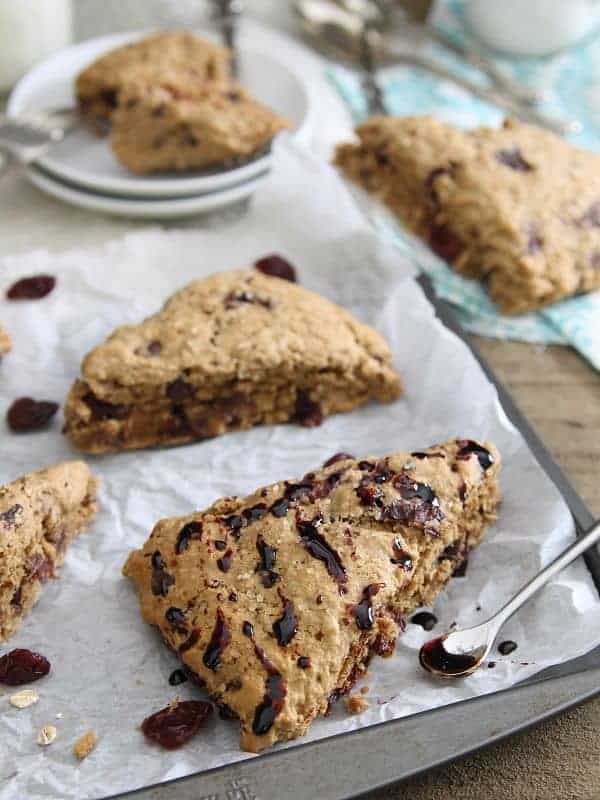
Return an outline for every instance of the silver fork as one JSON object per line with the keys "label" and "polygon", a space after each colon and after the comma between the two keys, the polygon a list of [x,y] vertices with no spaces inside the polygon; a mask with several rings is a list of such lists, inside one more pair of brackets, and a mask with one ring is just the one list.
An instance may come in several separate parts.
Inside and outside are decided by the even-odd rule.
{"label": "silver fork", "polygon": [[55,144],[63,140],[65,136],[81,123],[81,118],[77,109],[67,108],[48,111],[27,112],[17,117],[13,117],[0,112],[0,149],[7,157],[3,172],[12,162],[24,165],[30,164],[45,154]]}

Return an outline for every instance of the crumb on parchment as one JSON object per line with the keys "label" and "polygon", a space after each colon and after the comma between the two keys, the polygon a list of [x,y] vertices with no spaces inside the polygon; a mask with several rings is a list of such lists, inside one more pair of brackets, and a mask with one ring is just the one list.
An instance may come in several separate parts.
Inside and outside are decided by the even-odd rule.
{"label": "crumb on parchment", "polygon": [[98,738],[94,730],[89,730],[76,741],[73,747],[73,753],[79,760],[83,760],[90,754],[97,744]]}
{"label": "crumb on parchment", "polygon": [[369,702],[362,696],[358,694],[355,694],[347,697],[344,701],[347,711],[352,714],[360,714],[369,708]]}

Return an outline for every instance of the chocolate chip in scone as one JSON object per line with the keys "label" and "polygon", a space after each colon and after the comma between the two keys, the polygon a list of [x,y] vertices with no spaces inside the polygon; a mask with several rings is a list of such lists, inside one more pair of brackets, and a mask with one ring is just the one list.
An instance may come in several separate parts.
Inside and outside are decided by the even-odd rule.
{"label": "chocolate chip in scone", "polygon": [[196,645],[199,640],[200,636],[200,631],[196,628],[191,632],[189,637],[179,646],[178,651],[181,655],[182,654]]}
{"label": "chocolate chip in scone", "polygon": [[162,343],[156,339],[149,342],[147,346],[147,350],[149,354],[154,356],[159,355],[162,351]]}
{"label": "chocolate chip in scone", "polygon": [[59,404],[49,401],[37,401],[29,397],[23,397],[14,401],[7,412],[7,421],[8,425],[13,432],[24,433],[39,430],[47,426],[58,410]]}
{"label": "chocolate chip in scone", "polygon": [[285,516],[288,512],[289,508],[289,499],[283,497],[273,503],[269,510],[271,514],[277,518],[281,518]]}
{"label": "chocolate chip in scone", "polygon": [[438,498],[433,490],[428,485],[414,481],[407,473],[402,473],[393,480],[393,486],[400,494],[400,499],[385,507],[382,512],[382,520],[398,522],[423,527],[426,532],[434,536],[439,535],[438,526],[443,517]]}
{"label": "chocolate chip in scone", "polygon": [[539,233],[538,228],[535,222],[531,222],[527,228],[527,250],[528,254],[533,255],[543,249],[544,240]]}
{"label": "chocolate chip in scone", "polygon": [[313,484],[308,482],[294,484],[292,483],[286,485],[285,494],[286,499],[291,502],[295,502],[309,496],[311,493],[313,488]]}
{"label": "chocolate chip in scone", "polygon": [[227,542],[224,540],[214,540],[214,544],[215,548],[219,551],[223,551],[227,549]]}
{"label": "chocolate chip in scone", "polygon": [[157,550],[152,555],[151,560],[152,568],[151,587],[152,593],[156,596],[166,596],[170,588],[175,582],[174,577],[167,572],[165,563],[161,553]]}
{"label": "chocolate chip in scone", "polygon": [[254,506],[243,511],[242,514],[248,525],[249,525],[263,518],[268,512],[266,504],[261,503]]}
{"label": "chocolate chip in scone", "polygon": [[437,179],[445,175],[453,177],[457,166],[455,162],[450,162],[449,164],[440,166],[432,169],[425,180],[424,185],[428,198],[433,206],[437,207],[439,201],[435,187]]}
{"label": "chocolate chip in scone", "polygon": [[175,548],[175,553],[179,555],[188,549],[190,541],[195,539],[200,540],[202,536],[203,527],[201,522],[193,521],[183,526],[178,535]]}
{"label": "chocolate chip in scone", "polygon": [[298,390],[296,400],[294,416],[293,420],[305,427],[316,427],[321,425],[323,418],[323,414],[320,405],[309,397],[308,393],[302,390]]}
{"label": "chocolate chip in scone", "polygon": [[146,738],[157,743],[167,750],[174,750],[182,746],[196,734],[207,718],[211,715],[213,708],[211,704],[204,701],[189,701],[179,701],[147,717],[143,722],[141,728]]}
{"label": "chocolate chip in scone", "polygon": [[234,536],[239,537],[241,530],[244,526],[244,518],[239,515],[231,515],[231,516],[223,518],[222,521],[226,526],[233,534]]}
{"label": "chocolate chip in scone", "polygon": [[261,272],[266,275],[279,278],[291,282],[296,282],[296,272],[291,263],[284,258],[276,254],[271,254],[256,261],[254,267]]}
{"label": "chocolate chip in scone", "polygon": [[356,606],[354,610],[355,621],[359,629],[364,630],[368,630],[372,628],[374,623],[374,615],[373,611],[372,598],[379,592],[384,584],[375,583],[367,586],[363,591],[361,600]]}
{"label": "chocolate chip in scone", "polygon": [[368,507],[379,505],[383,497],[383,490],[378,486],[369,482],[369,479],[363,479],[355,491],[361,502],[361,505]]}
{"label": "chocolate chip in scone", "polygon": [[124,419],[130,414],[130,406],[122,404],[113,404],[102,400],[96,397],[92,392],[88,392],[82,399],[91,411],[95,420]]}
{"label": "chocolate chip in scone", "polygon": [[495,157],[498,162],[516,171],[529,172],[534,170],[534,166],[525,159],[518,147],[515,147],[510,149],[502,149],[495,152]]}
{"label": "chocolate chip in scone", "polygon": [[56,278],[50,275],[42,274],[21,279],[14,283],[6,292],[7,299],[12,300],[18,300],[41,299],[48,295],[55,288],[56,282]]}
{"label": "chocolate chip in scone", "polygon": [[30,555],[25,562],[25,572],[28,578],[34,580],[38,580],[44,584],[49,578],[54,576],[54,560],[44,553],[38,552]]}
{"label": "chocolate chip in scone", "polygon": [[14,526],[16,523],[18,518],[22,516],[23,512],[23,506],[17,503],[13,505],[5,511],[0,514],[0,524],[7,526]]}
{"label": "chocolate chip in scone", "polygon": [[468,460],[471,454],[475,454],[479,461],[481,467],[485,472],[493,465],[494,461],[493,457],[489,451],[478,443],[471,440],[457,440],[457,445],[459,449],[456,456],[457,460]]}
{"label": "chocolate chip in scone", "polygon": [[176,403],[179,403],[188,398],[191,397],[194,392],[194,387],[182,378],[179,377],[167,385],[166,389],[166,393],[169,398]]}
{"label": "chocolate chip in scone", "polygon": [[422,460],[429,458],[445,458],[445,454],[442,452],[435,452],[431,453],[416,451],[411,453],[411,457],[416,458]]}
{"label": "chocolate chip in scone", "polygon": [[311,661],[309,657],[305,656],[300,656],[297,660],[297,666],[302,669],[309,669],[311,666]]}
{"label": "chocolate chip in scone", "polygon": [[410,572],[413,568],[414,563],[411,555],[403,549],[402,542],[399,538],[394,539],[392,546],[393,555],[390,559],[391,563],[398,566],[406,572]]}
{"label": "chocolate chip in scone", "polygon": [[18,686],[38,680],[48,674],[51,668],[50,662],[41,654],[19,647],[0,657],[0,683],[12,686]]}
{"label": "chocolate chip in scone", "polygon": [[216,671],[220,665],[220,660],[224,650],[228,645],[231,640],[231,633],[224,614],[221,608],[218,607],[216,619],[211,638],[203,655],[203,662],[206,667],[214,671]]}
{"label": "chocolate chip in scone", "polygon": [[257,537],[256,546],[260,556],[260,562],[257,568],[259,570],[272,570],[275,565],[277,556],[277,549],[272,547],[267,544],[263,536],[260,533]]}
{"label": "chocolate chip in scone", "polygon": [[254,634],[254,629],[251,623],[247,621],[244,621],[242,628],[243,634],[249,638],[253,638]]}

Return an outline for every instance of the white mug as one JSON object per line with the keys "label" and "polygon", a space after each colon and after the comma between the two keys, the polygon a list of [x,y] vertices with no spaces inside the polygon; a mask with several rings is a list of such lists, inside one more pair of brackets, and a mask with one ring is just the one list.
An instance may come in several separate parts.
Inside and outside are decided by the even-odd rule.
{"label": "white mug", "polygon": [[0,92],[10,89],[19,78],[34,64],[72,41],[73,32],[71,0],[0,0]]}
{"label": "white mug", "polygon": [[514,54],[534,56],[547,55],[574,44],[600,24],[600,0],[465,0],[465,17],[472,32],[486,44],[492,48]]}

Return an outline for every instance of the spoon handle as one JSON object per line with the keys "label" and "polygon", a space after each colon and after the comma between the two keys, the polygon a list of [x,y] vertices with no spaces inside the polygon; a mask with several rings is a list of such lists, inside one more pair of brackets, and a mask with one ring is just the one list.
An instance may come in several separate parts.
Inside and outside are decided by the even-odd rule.
{"label": "spoon handle", "polygon": [[524,586],[495,616],[495,621],[501,624],[511,616],[536,592],[554,576],[566,567],[585,551],[600,540],[600,521],[597,521],[587,532],[568,547]]}

